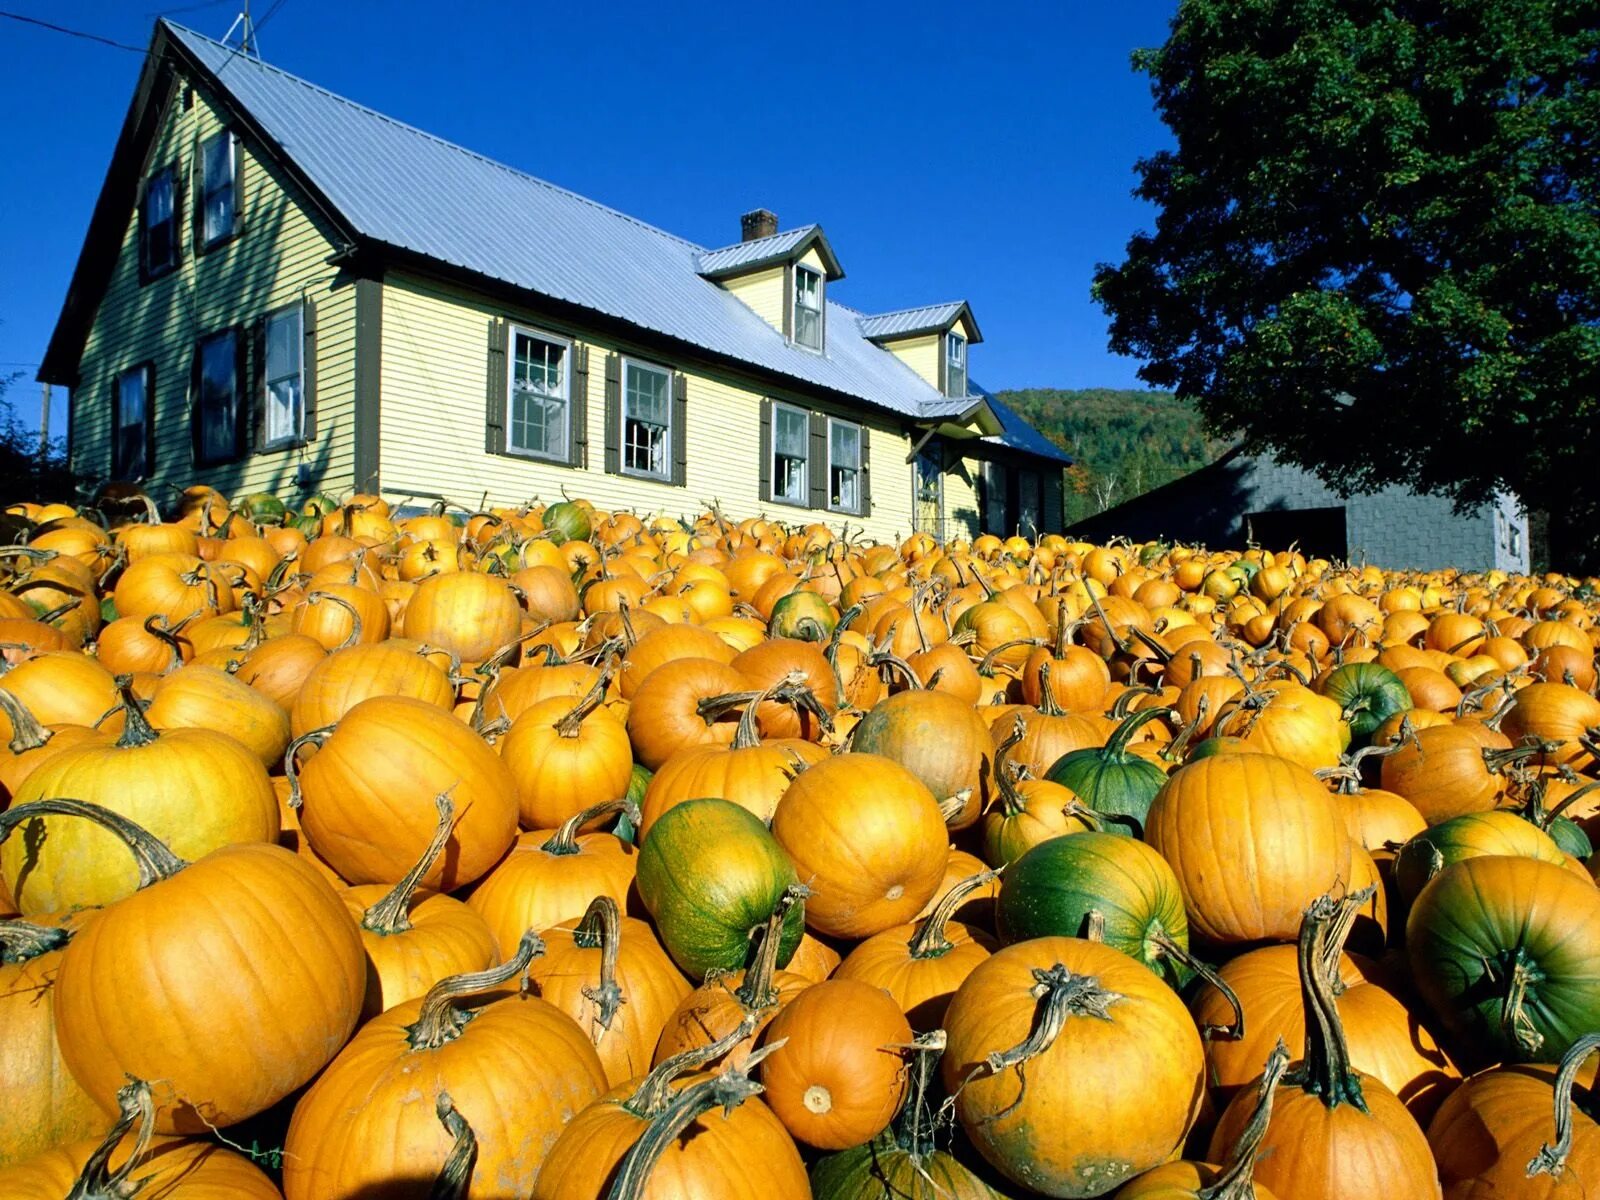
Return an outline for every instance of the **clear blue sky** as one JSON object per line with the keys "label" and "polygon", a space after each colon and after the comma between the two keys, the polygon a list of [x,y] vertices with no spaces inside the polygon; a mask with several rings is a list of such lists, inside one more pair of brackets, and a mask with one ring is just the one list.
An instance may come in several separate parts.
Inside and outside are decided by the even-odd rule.
{"label": "clear blue sky", "polygon": [[[737,241],[740,212],[770,206],[786,226],[820,221],[848,272],[835,296],[870,313],[960,297],[971,301],[987,340],[973,351],[972,374],[989,388],[1137,386],[1136,363],[1108,352],[1104,316],[1087,296],[1094,263],[1119,257],[1129,234],[1152,217],[1130,194],[1134,159],[1166,143],[1144,80],[1129,69],[1131,50],[1161,43],[1176,0],[944,3],[820,2],[796,8],[760,3],[524,2],[385,0],[253,0],[263,58],[345,96],[709,246]],[[141,64],[139,55],[0,19],[0,158],[7,170],[0,202],[0,372],[35,369],[57,314]],[[3,8],[144,47],[158,11],[216,38],[225,32],[243,0],[43,0],[0,0]],[[10,392],[21,416],[36,419],[37,385],[24,381]]]}

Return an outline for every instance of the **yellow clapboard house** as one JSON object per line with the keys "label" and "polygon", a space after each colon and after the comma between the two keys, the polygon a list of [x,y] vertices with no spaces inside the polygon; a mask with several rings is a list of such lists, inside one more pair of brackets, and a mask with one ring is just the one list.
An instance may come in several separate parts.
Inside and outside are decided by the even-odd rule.
{"label": "yellow clapboard house", "polygon": [[948,536],[1060,529],[1063,454],[969,377],[969,354],[983,339],[969,305],[959,301],[864,315],[834,297],[845,272],[820,225],[783,229],[765,209],[741,217],[739,242],[706,249],[595,202],[407,126],[194,32],[160,21],[40,375],[71,390],[69,451],[74,472],[89,480],[142,480],[156,496],[198,481],[232,493],[380,492],[397,505],[446,498],[468,506],[582,495],[603,506],[682,516],[716,500],[725,513],[846,524],[883,539],[922,529]]}

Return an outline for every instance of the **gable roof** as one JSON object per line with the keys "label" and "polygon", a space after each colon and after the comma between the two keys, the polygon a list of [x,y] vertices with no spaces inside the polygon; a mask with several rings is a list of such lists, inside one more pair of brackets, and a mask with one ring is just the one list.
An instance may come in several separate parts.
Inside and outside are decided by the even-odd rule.
{"label": "gable roof", "polygon": [[1000,445],[1068,466],[1074,462],[1073,458],[1050,441],[1012,408],[975,383],[971,389],[986,400],[991,410],[999,419],[1003,427],[999,434],[985,437],[983,441]]}
{"label": "gable roof", "polygon": [[970,341],[976,344],[984,339],[966,301],[952,301],[941,304],[927,305],[878,315],[861,317],[858,322],[863,336],[878,342],[947,331],[961,318],[965,317],[972,335]]}
{"label": "gable roof", "polygon": [[811,224],[765,237],[705,252],[699,256],[699,273],[710,279],[721,279],[800,258],[815,245],[827,271],[827,278],[831,281],[843,278],[844,273],[820,226]]}

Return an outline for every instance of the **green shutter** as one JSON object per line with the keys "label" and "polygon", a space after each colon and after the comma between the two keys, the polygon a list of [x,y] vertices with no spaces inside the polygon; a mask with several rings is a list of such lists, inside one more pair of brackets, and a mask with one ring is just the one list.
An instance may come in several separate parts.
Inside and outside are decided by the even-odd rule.
{"label": "green shutter", "polygon": [[764,503],[772,500],[773,421],[773,401],[769,398],[763,398],[760,402],[759,466],[759,499]]}
{"label": "green shutter", "polygon": [[814,411],[810,415],[810,452],[808,458],[808,477],[811,509],[826,510],[828,503],[829,480],[827,426],[827,419],[823,414]]}
{"label": "green shutter", "polygon": [[309,296],[302,299],[303,336],[302,367],[303,414],[301,440],[312,443],[316,439],[317,347],[317,304]]}
{"label": "green shutter", "polygon": [[686,487],[688,392],[687,377],[684,373],[674,372],[672,378],[673,392],[669,436],[672,457],[671,472],[671,481],[674,486]]}
{"label": "green shutter", "polygon": [[509,331],[506,321],[492,317],[488,323],[486,418],[486,451],[493,454],[504,454],[506,445],[506,403],[508,387],[508,349]]}
{"label": "green shutter", "polygon": [[265,416],[266,412],[265,391],[266,325],[268,319],[264,316],[256,319],[252,324],[248,340],[250,344],[248,381],[245,408],[250,414],[250,444],[257,452],[266,445]]}
{"label": "green shutter", "polygon": [[621,397],[621,357],[615,353],[608,353],[605,363],[605,430],[604,439],[605,473],[615,475],[621,472],[620,445]]}
{"label": "green shutter", "polygon": [[587,414],[588,374],[588,348],[575,342],[572,347],[568,387],[569,397],[568,420],[568,465],[580,469],[586,467],[588,438]]}
{"label": "green shutter", "polygon": [[860,476],[858,486],[859,507],[858,516],[867,517],[871,515],[872,502],[871,493],[870,448],[870,430],[863,424],[860,428]]}

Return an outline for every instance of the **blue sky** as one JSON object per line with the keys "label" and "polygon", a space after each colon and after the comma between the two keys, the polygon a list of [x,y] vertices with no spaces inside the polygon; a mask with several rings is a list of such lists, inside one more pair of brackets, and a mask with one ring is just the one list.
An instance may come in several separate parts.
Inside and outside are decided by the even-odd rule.
{"label": "blue sky", "polygon": [[[1137,386],[1136,363],[1108,352],[1105,317],[1087,296],[1094,263],[1119,257],[1128,235],[1153,214],[1130,196],[1134,160],[1167,142],[1144,83],[1128,66],[1134,48],[1161,43],[1176,0],[1122,0],[1118,3],[818,3],[798,8],[742,3],[422,3],[417,0],[280,0],[253,0],[263,57],[338,93],[709,246],[738,240],[738,214],[765,205],[787,226],[820,221],[848,273],[833,295],[867,312],[966,297],[987,338],[973,353],[972,374],[987,386]],[[0,372],[34,371],[56,317],[141,64],[139,55],[0,19],[0,154],[8,169],[0,204]],[[225,33],[242,0],[32,0],[0,0],[7,9],[143,47],[158,11],[214,37]],[[24,381],[10,393],[22,416],[36,417],[37,385]]]}

